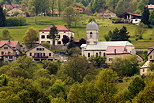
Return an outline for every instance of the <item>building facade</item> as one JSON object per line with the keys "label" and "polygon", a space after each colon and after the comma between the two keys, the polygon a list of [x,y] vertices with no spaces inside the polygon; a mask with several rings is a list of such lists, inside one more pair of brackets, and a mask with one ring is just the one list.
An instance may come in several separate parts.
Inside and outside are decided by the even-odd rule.
{"label": "building facade", "polygon": [[[91,22],[87,25],[86,31],[87,35],[87,42],[86,44],[82,44],[81,46],[82,50],[82,55],[87,57],[88,58],[92,57],[93,56],[102,56],[106,57],[107,63],[113,62],[111,61],[117,57],[122,57],[124,58],[131,55],[135,55],[136,53],[136,51],[134,45],[127,41],[116,41],[102,42],[98,41],[99,35],[99,29],[97,24],[93,21]],[[109,52],[113,51],[113,53],[111,53]],[[119,50],[120,48],[120,52]],[[110,57],[110,61],[109,59]],[[110,49],[111,48],[113,49]]]}
{"label": "building facade", "polygon": [[[64,45],[62,41],[62,40],[64,36],[68,36],[69,38],[74,37],[74,32],[73,32],[67,27],[63,25],[54,25],[57,27],[58,33],[56,37],[55,44],[56,45]],[[44,42],[47,42],[51,44],[51,46],[53,42],[52,38],[51,40],[49,36],[50,28],[53,26],[49,26],[49,27],[43,29],[39,31],[39,35],[40,33],[39,38],[39,42],[40,44]]]}
{"label": "building facade", "polygon": [[0,61],[4,61],[9,62],[15,61],[20,54],[21,54],[20,49],[21,51],[20,43],[17,41],[12,41],[8,40],[10,41],[0,41]]}
{"label": "building facade", "polygon": [[52,61],[57,60],[66,61],[67,57],[66,56],[55,53],[47,48],[40,44],[31,49],[26,52],[26,55],[33,58],[34,61],[39,61],[48,60]]}

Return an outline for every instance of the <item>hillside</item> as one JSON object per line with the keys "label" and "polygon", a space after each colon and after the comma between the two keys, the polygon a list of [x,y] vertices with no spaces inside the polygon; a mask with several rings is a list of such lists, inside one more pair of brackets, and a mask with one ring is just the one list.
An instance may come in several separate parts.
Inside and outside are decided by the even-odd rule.
{"label": "hillside", "polygon": [[[135,41],[134,35],[136,27],[136,25],[130,24],[113,24],[110,20],[99,17],[95,17],[96,21],[99,25],[99,27],[100,31],[99,36],[100,41],[104,41],[104,35],[109,34],[107,33],[111,30],[114,30],[116,27],[120,29],[122,26],[126,26],[131,37],[132,44],[133,43],[136,47],[137,48],[146,48],[152,45],[153,45],[154,41],[154,37],[152,37],[152,40],[149,40],[150,36],[152,33],[152,29],[147,29],[147,30],[143,35],[143,40]],[[36,29],[38,32],[41,29],[45,28],[47,26],[52,24],[59,25],[66,25],[61,17],[36,17],[36,25],[34,22],[34,17],[26,17],[28,25],[24,26],[8,27],[6,27],[0,28],[0,35],[2,35],[2,30],[4,29],[8,29],[10,33],[14,40],[18,40],[18,41],[22,42],[23,35],[24,35],[28,28],[32,27]],[[83,16],[81,21],[80,21],[76,27],[74,26],[71,27],[71,30],[75,32],[75,39],[78,40],[82,38],[86,38],[86,24],[87,24],[90,17],[86,16]]]}

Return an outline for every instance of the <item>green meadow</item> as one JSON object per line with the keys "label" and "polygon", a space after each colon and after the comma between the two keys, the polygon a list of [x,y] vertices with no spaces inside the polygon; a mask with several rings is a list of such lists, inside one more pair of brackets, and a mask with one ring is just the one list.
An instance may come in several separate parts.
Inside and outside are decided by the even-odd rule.
{"label": "green meadow", "polygon": [[[130,24],[114,24],[110,21],[112,20],[101,18],[103,17],[94,17],[99,26],[99,39],[100,41],[104,41],[104,35],[109,34],[107,33],[111,30],[114,30],[116,27],[120,29],[122,26],[126,26],[128,30],[129,34],[131,37],[130,39],[132,42],[136,47],[137,48],[145,49],[152,45],[154,45],[154,36],[151,36],[152,32],[152,29],[147,29],[145,33],[143,35],[143,39],[136,42],[134,37],[135,33],[136,25]],[[39,30],[44,28],[48,26],[53,24],[58,25],[66,25],[66,23],[64,22],[62,17],[28,17],[26,18],[27,22],[27,25],[25,26],[20,26],[6,27],[0,28],[0,37],[2,34],[2,30],[6,29],[9,30],[10,34],[13,38],[13,40],[17,40],[21,42],[22,44],[22,39],[25,33],[28,29],[28,28],[32,28],[31,27],[35,29],[39,32]],[[73,32],[75,32],[75,40],[78,40],[82,38],[86,38],[86,24],[87,24],[90,17],[86,16],[82,16],[80,21],[78,22],[76,26],[73,23],[71,27],[70,27]],[[152,40],[149,40],[149,38],[152,38]]]}

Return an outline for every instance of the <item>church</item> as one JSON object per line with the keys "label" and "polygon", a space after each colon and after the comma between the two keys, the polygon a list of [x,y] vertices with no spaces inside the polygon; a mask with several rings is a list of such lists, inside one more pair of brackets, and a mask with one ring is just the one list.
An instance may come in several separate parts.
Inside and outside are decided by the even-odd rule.
{"label": "church", "polygon": [[136,53],[136,51],[134,45],[128,41],[106,41],[104,42],[98,41],[99,37],[99,28],[97,24],[93,21],[88,24],[87,25],[86,30],[86,34],[87,40],[86,44],[82,44],[81,46],[82,50],[82,56],[87,56],[85,57],[89,58],[93,56],[105,56],[106,58],[106,63],[112,63],[112,60],[116,58],[125,58],[129,56],[137,54]]}

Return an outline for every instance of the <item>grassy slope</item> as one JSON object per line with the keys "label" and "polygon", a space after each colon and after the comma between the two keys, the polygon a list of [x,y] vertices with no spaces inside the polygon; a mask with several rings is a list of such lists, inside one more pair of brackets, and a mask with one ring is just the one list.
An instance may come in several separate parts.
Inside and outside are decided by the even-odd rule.
{"label": "grassy slope", "polygon": [[[99,34],[99,40],[102,41],[104,40],[104,36],[106,33],[107,35],[109,30],[113,30],[115,27],[120,28],[123,26],[126,26],[129,32],[130,32],[131,38],[132,43],[137,47],[135,48],[146,48],[154,44],[154,37],[152,41],[150,41],[148,40],[152,32],[152,29],[148,29],[146,33],[143,36],[144,39],[136,42],[133,37],[135,32],[136,25],[130,24],[112,24],[110,20],[107,20],[100,17],[96,17],[98,18],[95,18],[97,23],[99,24],[100,33]],[[18,41],[22,42],[23,35],[24,35],[28,28],[32,27],[38,30],[42,29],[48,26],[49,25],[53,24],[58,25],[65,25],[62,18],[60,17],[36,17],[36,19],[37,23],[35,25],[34,20],[35,22],[34,17],[25,18],[27,19],[28,26],[27,24],[26,26],[10,27],[0,28],[0,35],[3,33],[1,33],[3,29],[7,29],[11,32],[10,33],[14,40],[18,40]],[[83,16],[81,21],[78,23],[77,27],[73,26],[72,25],[71,30],[75,32],[75,39],[86,38],[86,32],[85,27],[86,29],[86,24],[88,23],[89,17],[85,16]]]}

